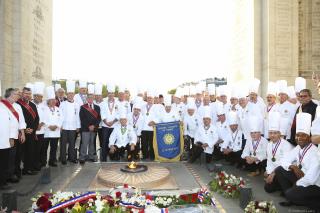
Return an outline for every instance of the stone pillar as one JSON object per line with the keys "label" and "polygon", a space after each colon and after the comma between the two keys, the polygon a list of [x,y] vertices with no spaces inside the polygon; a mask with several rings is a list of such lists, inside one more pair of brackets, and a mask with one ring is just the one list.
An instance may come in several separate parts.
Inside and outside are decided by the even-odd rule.
{"label": "stone pillar", "polygon": [[268,0],[268,43],[269,41],[268,50],[268,69],[269,79],[264,80],[275,81],[281,79],[286,79],[289,85],[293,85],[295,79],[298,75],[298,26],[299,22],[298,9],[298,0]]}
{"label": "stone pillar", "polygon": [[26,1],[22,0],[0,0],[0,28],[4,29],[0,36],[0,79],[2,83],[2,89],[9,87],[22,87],[27,82],[43,81],[48,84],[51,84],[52,60],[52,0],[30,0]]}
{"label": "stone pillar", "polygon": [[315,94],[316,92],[311,81],[312,73],[320,74],[320,0],[300,0],[299,3],[299,75],[307,79],[308,86]]}

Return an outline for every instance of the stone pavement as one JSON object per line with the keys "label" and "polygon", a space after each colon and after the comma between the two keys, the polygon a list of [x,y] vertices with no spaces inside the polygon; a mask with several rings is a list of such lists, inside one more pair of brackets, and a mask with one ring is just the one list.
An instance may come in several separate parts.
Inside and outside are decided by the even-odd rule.
{"label": "stone pavement", "polygon": [[[49,184],[41,184],[37,182],[40,178],[40,174],[33,176],[23,176],[23,179],[17,184],[12,184],[12,188],[17,190],[20,195],[18,198],[18,208],[21,212],[25,212],[32,206],[31,198],[39,192],[46,192],[51,190],[56,191],[73,191],[78,192],[87,191],[90,184],[96,175],[101,165],[100,163],[93,163],[89,162],[82,166],[78,164],[69,163],[63,167],[60,163],[57,168],[51,168],[51,176],[52,182]],[[180,189],[189,189],[198,188],[209,183],[212,178],[207,170],[205,165],[198,162],[191,164],[180,162],[178,163],[161,163],[161,166],[164,166],[168,168],[175,179]],[[256,200],[273,200],[279,212],[311,212],[302,207],[292,207],[284,208],[278,205],[278,202],[285,200],[278,193],[268,194],[264,192],[263,185],[263,179],[262,175],[254,178],[248,177],[246,172],[239,170],[234,167],[229,165],[223,161],[217,162],[223,164],[223,169],[229,173],[240,176],[246,179],[249,184],[253,189],[253,195]],[[239,199],[227,199],[215,193],[214,196],[222,208],[219,208],[220,212],[236,213],[244,211],[239,206]],[[2,200],[1,196],[2,192],[0,190],[0,200]],[[30,192],[33,188],[34,190]]]}

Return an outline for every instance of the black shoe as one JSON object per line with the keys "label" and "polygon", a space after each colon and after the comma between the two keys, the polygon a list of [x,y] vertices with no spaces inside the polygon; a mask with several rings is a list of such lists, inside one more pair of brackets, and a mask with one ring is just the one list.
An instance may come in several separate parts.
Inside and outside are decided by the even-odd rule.
{"label": "black shoe", "polygon": [[15,175],[12,175],[14,176],[10,176],[12,177],[7,180],[7,181],[11,183],[18,183],[19,182],[19,178]]}
{"label": "black shoe", "polygon": [[293,203],[289,201],[282,201],[284,202],[279,202],[280,207],[281,206],[288,207],[293,205]]}
{"label": "black shoe", "polygon": [[83,160],[79,160],[79,163],[82,165],[86,164],[85,163],[85,161]]}
{"label": "black shoe", "polygon": [[97,160],[95,159],[90,159],[87,161],[93,162],[97,162]]}
{"label": "black shoe", "polygon": [[22,173],[24,175],[36,175],[37,173],[37,172],[29,170],[23,170]]}
{"label": "black shoe", "polygon": [[53,167],[57,167],[57,164],[55,163],[49,163],[49,166]]}
{"label": "black shoe", "polygon": [[68,163],[65,161],[60,162],[63,164],[61,165],[66,165]]}
{"label": "black shoe", "polygon": [[71,160],[69,161],[75,164],[79,163],[78,162],[77,160]]}

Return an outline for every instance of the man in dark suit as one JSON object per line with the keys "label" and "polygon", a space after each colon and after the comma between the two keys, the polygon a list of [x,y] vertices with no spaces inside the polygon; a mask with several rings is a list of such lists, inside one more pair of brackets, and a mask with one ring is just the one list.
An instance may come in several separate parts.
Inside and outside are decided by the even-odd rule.
{"label": "man in dark suit", "polygon": [[32,93],[30,88],[26,87],[24,87],[22,91],[22,98],[18,100],[19,101],[17,103],[21,106],[25,120],[26,124],[25,135],[25,142],[23,145],[24,160],[24,164],[22,172],[22,174],[32,175],[36,173],[34,167],[36,162],[35,161],[36,159],[34,153],[36,141],[36,131],[38,127],[39,123],[39,117],[36,105],[35,104],[31,102]]}
{"label": "man in dark suit", "polygon": [[312,94],[310,90],[308,89],[304,89],[300,91],[299,95],[299,99],[301,104],[298,108],[292,124],[291,132],[291,136],[290,143],[294,145],[295,146],[297,145],[295,140],[296,130],[296,115],[301,112],[303,112],[311,114],[312,118],[312,122],[314,120],[316,112],[317,104],[314,103],[312,99]]}
{"label": "man in dark suit", "polygon": [[81,106],[80,111],[81,132],[82,142],[80,150],[80,154],[79,159],[80,164],[84,164],[86,159],[94,162],[96,161],[94,153],[95,153],[95,145],[94,147],[96,133],[99,126],[100,120],[101,122],[100,108],[99,106],[94,104],[93,102],[94,98],[94,94],[88,94],[87,99],[87,103]]}

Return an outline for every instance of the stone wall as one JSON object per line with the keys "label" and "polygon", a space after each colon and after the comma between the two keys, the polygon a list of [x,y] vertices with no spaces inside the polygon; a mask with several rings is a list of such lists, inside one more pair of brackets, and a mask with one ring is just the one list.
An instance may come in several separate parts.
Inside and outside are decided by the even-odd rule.
{"label": "stone wall", "polygon": [[2,84],[2,89],[13,86],[16,87],[22,87],[27,82],[43,81],[47,83],[51,82],[52,63],[51,65],[52,57],[52,0],[30,0],[26,1],[22,0],[0,0],[0,28],[5,30],[0,36],[0,77]]}

